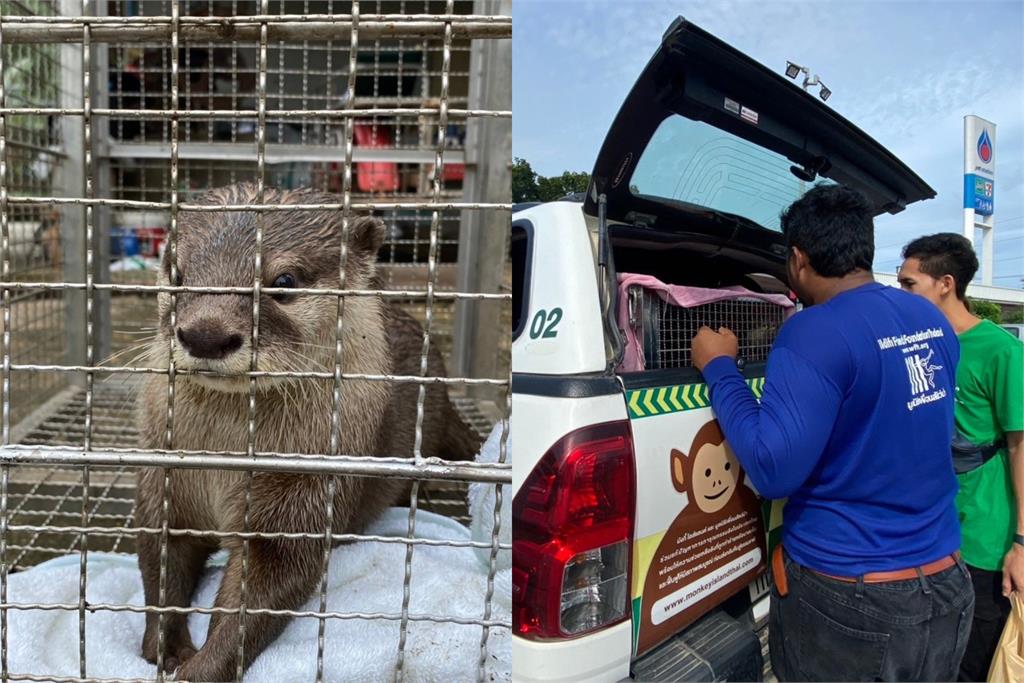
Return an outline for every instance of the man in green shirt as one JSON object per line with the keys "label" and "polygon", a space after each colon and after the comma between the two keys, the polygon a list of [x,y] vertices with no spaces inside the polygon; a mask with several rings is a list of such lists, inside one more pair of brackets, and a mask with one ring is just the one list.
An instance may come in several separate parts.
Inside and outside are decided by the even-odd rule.
{"label": "man in green shirt", "polygon": [[919,294],[933,302],[946,316],[960,341],[960,358],[956,375],[955,420],[958,433],[972,444],[984,447],[974,450],[970,457],[954,457],[960,487],[956,501],[962,528],[961,553],[970,570],[976,594],[976,607],[970,636],[959,674],[959,681],[986,681],[989,666],[1011,607],[1008,598],[1011,591],[1024,591],[1024,436],[1024,344],[997,325],[972,314],[966,302],[965,289],[979,267],[971,242],[959,234],[942,233],[919,238],[906,245],[898,278],[903,289]]}

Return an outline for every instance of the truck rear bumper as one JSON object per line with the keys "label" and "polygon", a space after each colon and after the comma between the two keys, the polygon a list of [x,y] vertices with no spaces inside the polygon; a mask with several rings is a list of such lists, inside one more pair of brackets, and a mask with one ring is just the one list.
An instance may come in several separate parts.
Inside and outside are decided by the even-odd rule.
{"label": "truck rear bumper", "polygon": [[631,622],[627,621],[587,636],[571,640],[548,642],[537,642],[513,636],[512,651],[514,666],[514,680],[518,683],[538,683],[556,681],[568,683],[583,682],[613,682],[628,678],[632,644]]}

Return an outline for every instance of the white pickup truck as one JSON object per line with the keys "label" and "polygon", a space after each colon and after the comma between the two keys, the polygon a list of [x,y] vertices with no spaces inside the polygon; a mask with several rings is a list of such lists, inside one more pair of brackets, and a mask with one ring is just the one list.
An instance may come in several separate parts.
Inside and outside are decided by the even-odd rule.
{"label": "white pickup truck", "polygon": [[862,190],[880,215],[936,195],[932,189],[889,151],[807,92],[680,17],[670,27],[615,118],[596,160],[588,193],[577,199],[514,208],[512,220],[513,283],[512,428],[516,457],[513,479],[513,611],[515,678],[520,681],[760,680],[764,659],[757,634],[767,610],[768,529],[780,526],[779,504],[761,501],[743,476],[711,410],[706,386],[689,361],[690,340],[702,324],[731,327],[740,339],[740,366],[756,396],[762,390],[767,351],[785,318],[799,308],[786,285],[785,250],[778,214],[815,182],[838,182]]}

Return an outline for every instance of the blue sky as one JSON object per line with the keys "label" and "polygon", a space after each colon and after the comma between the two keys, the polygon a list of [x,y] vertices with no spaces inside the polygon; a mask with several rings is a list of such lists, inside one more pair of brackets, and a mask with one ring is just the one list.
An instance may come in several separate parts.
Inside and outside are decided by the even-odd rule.
{"label": "blue sky", "polygon": [[526,158],[541,175],[556,175],[565,170],[590,171],[609,124],[673,18],[681,14],[767,66],[782,72],[787,59],[812,68],[833,92],[828,104],[890,149],[938,191],[935,199],[914,204],[901,214],[876,219],[876,271],[895,272],[901,246],[917,235],[962,230],[963,158],[963,115],[975,114],[997,123],[994,285],[1020,287],[1024,271],[1024,1],[1003,2],[751,2],[728,0],[714,2],[515,0],[513,12],[513,155]]}

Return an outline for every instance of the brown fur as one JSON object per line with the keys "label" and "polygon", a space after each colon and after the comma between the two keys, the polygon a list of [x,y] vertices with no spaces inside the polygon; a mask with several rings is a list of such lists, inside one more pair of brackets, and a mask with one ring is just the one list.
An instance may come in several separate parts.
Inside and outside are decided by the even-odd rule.
{"label": "brown fur", "polygon": [[[242,334],[243,347],[221,360],[195,359],[175,340],[173,351],[177,369],[214,370],[228,377],[176,376],[172,441],[166,442],[168,378],[149,374],[138,404],[139,425],[144,447],[218,451],[246,451],[249,415],[249,379],[241,375],[251,363],[251,295],[179,293],[175,326]],[[259,378],[257,384],[255,451],[325,455],[330,452],[334,380]],[[280,302],[263,293],[260,304],[259,370],[334,371],[337,300],[331,297],[294,295]],[[418,384],[344,380],[341,387],[339,451],[345,455],[413,456]],[[256,215],[251,212],[206,213],[185,211],[180,215],[177,259],[185,286],[252,286]],[[296,275],[298,287],[338,288],[342,217],[336,212],[264,213],[262,283],[268,288],[283,271]],[[344,302],[342,371],[346,373],[419,375],[423,331],[415,320],[377,297],[349,297]],[[296,610],[319,585],[323,546],[320,540],[252,539],[249,548],[246,607]],[[169,470],[169,527],[243,531],[246,474],[214,470]],[[257,473],[252,476],[249,530],[261,532],[325,532],[329,476]],[[165,614],[165,667],[194,682],[233,679],[239,640],[238,615],[213,614],[204,646],[197,650],[190,640],[184,615]],[[398,498],[408,484],[402,480],[336,476],[332,526],[334,533],[358,532]],[[422,444],[424,457],[471,458],[480,444],[450,405],[444,385],[427,385]],[[213,539],[171,536],[168,542],[166,605],[188,606],[207,557],[218,545]],[[380,221],[367,217],[350,221],[345,288],[377,288],[374,262],[384,234]],[[160,527],[164,470],[150,469],[141,473],[137,491],[136,522],[143,527]],[[242,539],[232,538],[220,542],[231,553],[214,605],[236,609],[241,603]],[[283,630],[287,619],[248,614],[245,620],[245,667]],[[138,549],[147,605],[159,604],[160,543],[157,535],[143,534]],[[172,338],[170,295],[159,296],[160,331],[148,354],[150,362],[166,365]],[[198,201],[208,204],[255,204],[255,186],[237,185],[208,192]],[[267,189],[264,204],[331,203],[337,199],[307,190],[287,192]],[[157,614],[148,614],[142,654],[153,663],[157,655]],[[431,347],[426,373],[431,376],[445,375],[440,355]],[[169,252],[158,282],[169,283]]]}

